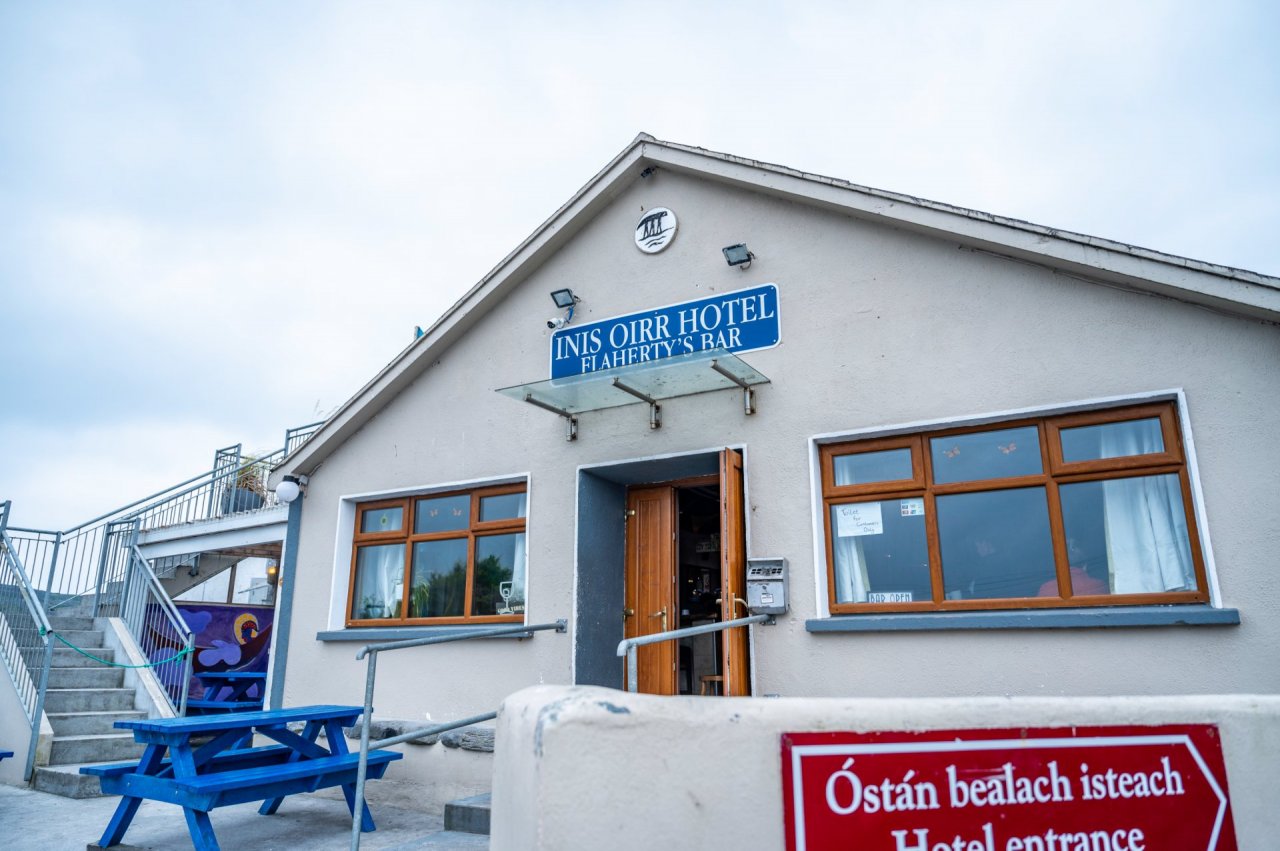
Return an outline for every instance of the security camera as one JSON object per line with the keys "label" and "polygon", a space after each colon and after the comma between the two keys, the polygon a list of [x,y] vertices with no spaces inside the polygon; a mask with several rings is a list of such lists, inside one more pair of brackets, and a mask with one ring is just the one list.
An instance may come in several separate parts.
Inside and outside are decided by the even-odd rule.
{"label": "security camera", "polygon": [[549,329],[557,329],[562,328],[568,323],[564,317],[554,317],[547,320],[546,324]]}

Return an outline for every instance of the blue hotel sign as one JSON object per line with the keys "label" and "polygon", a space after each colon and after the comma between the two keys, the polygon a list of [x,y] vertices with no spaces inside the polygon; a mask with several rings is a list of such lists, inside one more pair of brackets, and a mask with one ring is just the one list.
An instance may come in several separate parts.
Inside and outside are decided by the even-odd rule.
{"label": "blue hotel sign", "polygon": [[780,341],[780,328],[777,288],[773,283],[759,286],[557,330],[551,337],[551,379],[559,379],[634,364],[646,363],[668,357],[716,349],[742,352],[772,347]]}

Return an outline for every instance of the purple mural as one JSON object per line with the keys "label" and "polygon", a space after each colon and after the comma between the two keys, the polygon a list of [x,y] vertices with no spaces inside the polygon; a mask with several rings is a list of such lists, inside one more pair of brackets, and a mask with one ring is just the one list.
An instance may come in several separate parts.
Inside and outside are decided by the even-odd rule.
{"label": "purple mural", "polygon": [[[226,604],[180,603],[176,606],[195,636],[195,651],[193,659],[193,673],[216,672],[267,672],[270,642],[274,611],[274,606]],[[204,698],[204,687],[193,677],[190,684],[189,697]],[[250,695],[258,696],[255,685]]]}

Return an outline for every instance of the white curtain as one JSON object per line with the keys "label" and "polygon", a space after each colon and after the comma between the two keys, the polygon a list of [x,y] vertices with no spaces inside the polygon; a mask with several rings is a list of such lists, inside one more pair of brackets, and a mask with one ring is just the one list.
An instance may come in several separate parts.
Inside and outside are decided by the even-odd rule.
{"label": "white curtain", "polygon": [[[512,575],[512,586],[511,605],[521,604],[525,603],[526,569],[526,537],[523,532],[515,535]],[[524,516],[522,511],[520,516]]]}
{"label": "white curtain", "polygon": [[861,536],[836,536],[834,540],[833,547],[835,559],[834,571],[837,589],[837,602],[864,602],[868,599],[869,582]]}
{"label": "white curtain", "polygon": [[[866,602],[869,589],[869,580],[867,572],[865,555],[860,536],[837,536],[838,524],[834,507],[831,518],[834,540],[833,546],[835,561],[834,572],[836,581],[837,603]],[[854,484],[850,470],[840,465],[835,466],[835,485],[840,486]]]}
{"label": "white curtain", "polygon": [[[356,618],[365,617],[365,601],[369,600],[375,608],[372,617],[399,617],[399,599],[395,589],[403,582],[404,564],[404,544],[366,547],[360,548],[359,585],[352,612]],[[377,611],[377,606],[386,606],[385,611]]]}
{"label": "white curtain", "polygon": [[[1153,593],[1194,589],[1196,582],[1190,552],[1188,531],[1179,478],[1176,474],[1110,480],[1103,483],[1105,531],[1112,593]],[[1161,451],[1158,431],[1144,435],[1139,428],[1103,428],[1101,438],[1101,458],[1113,458]]]}

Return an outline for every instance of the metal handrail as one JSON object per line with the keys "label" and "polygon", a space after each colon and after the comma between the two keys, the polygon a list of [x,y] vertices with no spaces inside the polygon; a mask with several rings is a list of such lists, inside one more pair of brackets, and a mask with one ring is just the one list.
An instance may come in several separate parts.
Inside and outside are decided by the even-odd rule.
{"label": "metal handrail", "polygon": [[754,624],[770,624],[776,622],[773,615],[761,614],[731,620],[672,630],[624,639],[618,645],[617,656],[627,658],[627,676],[628,692],[638,692],[637,647],[692,636],[712,633]]}
{"label": "metal handrail", "polygon": [[126,612],[123,606],[126,601],[122,599],[121,615],[130,626],[133,634],[143,652],[147,652],[143,623],[148,619],[147,606],[152,603],[156,604],[168,622],[168,626],[180,640],[186,652],[178,662],[179,668],[175,675],[167,678],[177,680],[171,685],[176,686],[177,695],[170,693],[170,683],[164,682],[162,672],[156,671],[164,692],[176,714],[180,716],[185,715],[193,662],[194,634],[163,587],[151,566],[135,543],[130,543],[130,569],[139,573],[145,584],[142,594],[131,595],[139,601],[136,610]]}
{"label": "metal handrail", "polygon": [[445,635],[370,644],[361,649],[356,657],[357,661],[368,658],[364,706],[361,721],[361,739],[356,787],[352,809],[352,824],[351,851],[359,851],[369,749],[372,747],[383,747],[494,719],[497,712],[488,713],[445,724],[428,727],[380,740],[371,744],[369,739],[378,652],[483,638],[513,635],[531,637],[534,632],[555,630],[558,634],[567,632],[567,620],[561,619],[551,623],[493,628]]}
{"label": "metal handrail", "polygon": [[[31,733],[24,768],[23,780],[29,780],[33,771],[52,657],[53,645],[50,635],[51,628],[42,604],[35,594],[28,577],[6,528],[10,505],[9,500],[0,504],[0,545],[3,567],[17,578],[16,585],[31,617],[37,635],[29,638],[37,642],[36,647],[43,645],[41,669],[37,678],[32,678],[31,666],[24,651],[25,647],[10,625],[6,631],[12,638],[12,645],[6,640],[3,655],[15,687],[15,691],[31,724]],[[25,690],[20,682],[28,684]],[[28,689],[32,694],[23,695]],[[7,571],[0,570],[0,576]]]}

